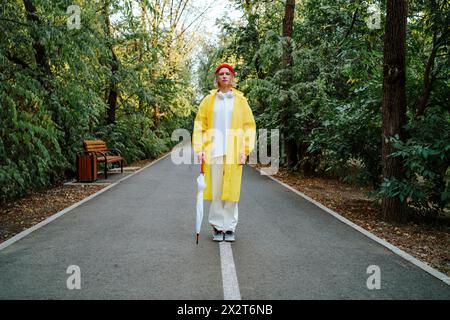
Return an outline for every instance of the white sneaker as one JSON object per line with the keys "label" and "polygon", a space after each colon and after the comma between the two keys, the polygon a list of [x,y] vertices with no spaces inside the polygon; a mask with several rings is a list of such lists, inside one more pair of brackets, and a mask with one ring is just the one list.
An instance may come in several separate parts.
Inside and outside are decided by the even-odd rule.
{"label": "white sneaker", "polygon": [[225,241],[230,242],[234,242],[235,240],[235,233],[232,231],[226,231],[225,236]]}
{"label": "white sneaker", "polygon": [[213,241],[217,241],[219,242],[224,240],[224,233],[221,231],[214,229],[213,232]]}

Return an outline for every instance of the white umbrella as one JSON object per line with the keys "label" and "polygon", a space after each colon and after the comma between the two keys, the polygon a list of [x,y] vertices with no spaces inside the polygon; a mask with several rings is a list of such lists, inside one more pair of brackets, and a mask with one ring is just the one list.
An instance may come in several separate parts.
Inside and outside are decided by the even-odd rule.
{"label": "white umbrella", "polygon": [[197,193],[196,215],[196,242],[198,245],[198,241],[202,222],[203,218],[203,191],[206,187],[206,185],[204,175],[204,162],[202,158],[201,167],[201,172],[197,179],[198,192]]}

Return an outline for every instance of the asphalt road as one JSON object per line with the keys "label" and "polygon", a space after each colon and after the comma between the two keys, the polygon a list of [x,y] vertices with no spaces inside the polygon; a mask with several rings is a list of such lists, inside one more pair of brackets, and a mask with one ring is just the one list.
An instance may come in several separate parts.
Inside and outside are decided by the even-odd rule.
{"label": "asphalt road", "polygon": [[[0,251],[0,299],[220,299],[224,298],[219,245],[211,240],[207,217],[210,202],[205,202],[205,216],[199,246],[194,242],[195,218],[196,178],[199,173],[199,165],[174,165],[170,155]],[[231,245],[240,294],[243,299],[450,299],[450,286],[446,284],[343,223],[321,209],[246,165],[244,169],[242,191],[239,206],[239,221],[236,233],[237,241]],[[367,289],[367,267],[377,265],[380,271],[380,289]],[[72,276],[66,272],[70,265],[79,266],[81,289],[68,290],[67,279]]]}

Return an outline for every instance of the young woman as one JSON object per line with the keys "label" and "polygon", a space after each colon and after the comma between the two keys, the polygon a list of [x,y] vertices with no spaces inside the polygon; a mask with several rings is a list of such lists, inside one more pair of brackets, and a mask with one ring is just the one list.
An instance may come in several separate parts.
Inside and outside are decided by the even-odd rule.
{"label": "young woman", "polygon": [[215,82],[217,89],[212,90],[200,103],[194,124],[193,139],[193,148],[197,155],[199,161],[205,161],[205,181],[207,186],[204,192],[204,200],[210,200],[209,222],[213,229],[213,241],[235,241],[235,232],[238,220],[238,204],[240,197],[242,170],[248,156],[254,148],[256,133],[256,125],[252,111],[243,93],[234,88],[234,81],[235,71],[229,64],[222,64],[215,69]]}

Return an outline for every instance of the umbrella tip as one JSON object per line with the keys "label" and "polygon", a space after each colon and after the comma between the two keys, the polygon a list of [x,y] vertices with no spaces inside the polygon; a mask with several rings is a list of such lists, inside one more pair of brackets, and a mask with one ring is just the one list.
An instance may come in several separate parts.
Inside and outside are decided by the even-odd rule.
{"label": "umbrella tip", "polygon": [[198,246],[199,235],[198,233],[196,236],[196,243]]}

